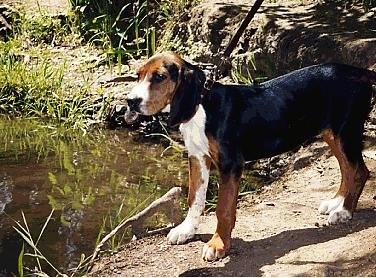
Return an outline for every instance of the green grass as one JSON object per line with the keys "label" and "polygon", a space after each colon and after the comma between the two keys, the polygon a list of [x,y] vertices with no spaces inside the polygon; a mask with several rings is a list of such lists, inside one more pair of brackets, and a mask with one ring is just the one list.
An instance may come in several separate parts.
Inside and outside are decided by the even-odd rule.
{"label": "green grass", "polygon": [[0,42],[0,114],[16,117],[35,117],[40,118],[55,125],[63,126],[69,129],[79,129],[86,133],[92,123],[101,121],[104,117],[108,107],[108,101],[98,102],[102,92],[92,86],[93,78],[88,70],[88,66],[77,67],[73,68],[72,64],[78,61],[72,61],[76,57],[63,56],[64,50],[59,53],[51,47],[57,44],[62,47],[69,42],[73,45],[78,45],[77,34],[68,19],[63,24],[57,19],[42,12],[30,14],[21,11],[16,16],[12,35]]}
{"label": "green grass", "polygon": [[160,44],[165,44],[167,40],[161,40],[167,25],[180,21],[182,16],[188,13],[189,8],[198,2],[197,0],[193,1],[188,0],[166,1],[133,0],[121,2],[124,5],[118,5],[114,6],[111,0],[100,0],[96,1],[84,0],[70,0],[73,12],[76,16],[82,35],[89,41],[103,48],[109,57],[109,61],[115,61],[119,63],[130,58],[137,58],[144,55],[149,56],[153,55],[159,46],[161,49],[172,48],[171,43],[168,46]]}
{"label": "green grass", "polygon": [[25,266],[23,262],[24,256],[29,256],[35,260],[35,267],[32,271],[34,275],[39,276],[48,276],[43,272],[42,265],[42,261],[46,262],[56,273],[57,276],[63,276],[63,274],[44,256],[41,252],[38,247],[39,242],[48,224],[51,219],[53,213],[53,209],[50,214],[47,218],[44,224],[39,233],[37,239],[33,238],[32,234],[29,228],[27,221],[23,212],[22,211],[23,225],[15,220],[16,225],[14,228],[15,230],[31,248],[32,252],[30,253],[25,253],[24,245],[20,253],[18,261],[18,269],[20,276],[23,276]]}
{"label": "green grass", "polygon": [[[15,49],[8,45],[13,42],[0,43],[0,75],[0,113],[13,116],[32,117],[42,118],[64,126],[68,128],[79,129],[84,131],[88,129],[90,122],[89,112],[93,109],[94,99],[91,95],[90,84],[83,81],[80,86],[73,87],[65,77],[68,69],[64,61],[57,64],[48,57],[40,56],[34,57],[35,61],[25,62],[27,56],[16,54]],[[95,116],[99,117],[105,107],[102,107]]]}
{"label": "green grass", "polygon": [[100,0],[96,1],[82,0],[70,0],[73,12],[76,16],[81,34],[89,41],[102,48],[109,57],[110,61],[114,57],[116,61],[120,62],[125,59],[135,56],[144,55],[152,55],[155,50],[155,29],[150,23],[150,18],[154,16],[155,12],[150,6],[148,0],[138,1],[130,1],[124,2],[124,5],[113,5],[112,0]]}
{"label": "green grass", "polygon": [[252,84],[261,82],[266,80],[268,78],[257,75],[257,67],[255,58],[253,55],[249,57],[238,58],[234,59],[232,68],[231,69],[231,77],[234,81],[234,82],[242,84]]}

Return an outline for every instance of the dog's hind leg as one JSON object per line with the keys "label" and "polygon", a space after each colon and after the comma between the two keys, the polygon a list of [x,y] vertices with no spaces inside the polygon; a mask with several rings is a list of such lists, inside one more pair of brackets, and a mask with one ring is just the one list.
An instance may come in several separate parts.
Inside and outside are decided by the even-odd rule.
{"label": "dog's hind leg", "polygon": [[330,130],[323,133],[323,138],[328,144],[339,163],[342,178],[340,186],[334,198],[322,202],[319,208],[319,212],[323,214],[329,214],[328,223],[333,224],[346,221],[352,218],[352,214],[356,208],[358,201],[369,175],[369,172],[363,160],[361,151],[362,147],[362,129],[358,130],[361,132],[356,132],[352,129],[354,133],[349,136],[335,136]]}

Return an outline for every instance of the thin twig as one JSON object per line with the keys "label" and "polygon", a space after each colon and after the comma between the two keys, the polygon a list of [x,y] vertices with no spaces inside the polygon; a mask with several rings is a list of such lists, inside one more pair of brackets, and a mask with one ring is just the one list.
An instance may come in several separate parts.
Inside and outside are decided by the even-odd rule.
{"label": "thin twig", "polygon": [[174,187],[168,191],[168,192],[158,199],[154,201],[146,208],[134,216],[123,221],[117,226],[108,234],[104,237],[96,247],[94,251],[91,259],[89,265],[92,265],[100,250],[103,245],[121,229],[131,226],[134,230],[142,226],[142,224],[146,218],[150,217],[158,211],[164,211],[167,216],[168,216],[170,221],[175,225],[181,222],[182,218],[182,215],[179,203],[181,191],[181,187]]}

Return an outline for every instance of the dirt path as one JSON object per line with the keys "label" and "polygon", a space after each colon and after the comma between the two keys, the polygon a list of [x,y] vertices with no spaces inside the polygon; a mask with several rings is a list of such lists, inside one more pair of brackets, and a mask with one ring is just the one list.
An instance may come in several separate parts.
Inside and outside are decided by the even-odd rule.
{"label": "dirt path", "polygon": [[376,276],[376,270],[376,153],[376,147],[371,147],[364,150],[365,161],[372,173],[361,198],[356,212],[352,221],[342,225],[326,226],[326,217],[318,214],[317,210],[320,200],[332,197],[336,190],[340,179],[339,168],[335,158],[331,155],[323,142],[317,142],[310,146],[300,149],[295,162],[289,171],[259,194],[243,198],[238,206],[236,227],[233,232],[232,248],[228,256],[218,262],[204,262],[200,256],[203,243],[208,240],[216,225],[215,215],[202,216],[198,237],[186,245],[169,246],[164,236],[153,237],[130,243],[118,254],[101,259],[94,268],[93,275],[110,276],[294,276]]}

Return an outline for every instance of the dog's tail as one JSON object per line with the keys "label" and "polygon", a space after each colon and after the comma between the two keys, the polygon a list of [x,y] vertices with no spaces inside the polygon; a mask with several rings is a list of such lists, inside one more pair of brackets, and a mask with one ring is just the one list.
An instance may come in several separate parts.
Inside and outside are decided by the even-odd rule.
{"label": "dog's tail", "polygon": [[[376,85],[376,72],[372,70],[369,70],[365,69],[365,73],[364,75],[366,80],[363,80],[366,82],[371,84]],[[370,105],[371,110],[375,105],[376,101],[376,91],[375,89],[373,90],[372,90],[371,107]]]}
{"label": "dog's tail", "polygon": [[355,74],[356,75],[352,77],[363,83],[366,83],[376,85],[376,72],[372,70],[364,69],[359,69],[359,71],[354,72]]}
{"label": "dog's tail", "polygon": [[[350,74],[350,79],[354,80],[361,83],[371,85],[376,85],[376,72],[372,70],[355,67],[351,67],[349,74]],[[371,109],[375,106],[376,102],[376,89],[372,89],[372,93],[370,105],[370,109]]]}
{"label": "dog's tail", "polygon": [[376,85],[376,71],[368,69],[358,67],[350,65],[338,64],[334,64],[335,67],[336,65],[336,72],[339,77],[342,76],[351,80],[365,84]]}
{"label": "dog's tail", "polygon": [[376,72],[372,70],[366,70],[366,74],[365,72],[366,78],[367,78],[369,83],[376,85]]}

